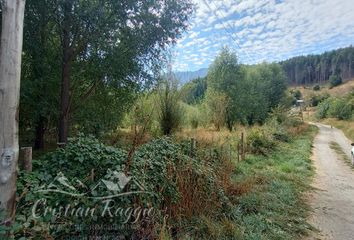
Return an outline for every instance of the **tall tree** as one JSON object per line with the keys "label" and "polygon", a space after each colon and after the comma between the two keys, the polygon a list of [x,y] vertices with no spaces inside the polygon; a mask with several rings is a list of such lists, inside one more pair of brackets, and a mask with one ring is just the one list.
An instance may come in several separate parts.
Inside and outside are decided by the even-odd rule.
{"label": "tall tree", "polygon": [[0,151],[1,155],[0,164],[0,210],[5,209],[6,217],[12,217],[15,210],[15,203],[16,181],[17,176],[16,171],[19,151],[18,136],[18,113],[20,90],[21,62],[23,35],[23,24],[25,4],[25,0],[4,0],[2,3],[2,24],[0,54],[0,123],[1,127],[0,132]]}
{"label": "tall tree", "polygon": [[43,0],[27,0],[26,5],[24,25],[24,36],[22,72],[21,90],[20,113],[20,133],[21,139],[24,144],[32,144],[34,136],[34,148],[39,149],[44,148],[44,136],[47,130],[57,126],[57,110],[54,106],[58,106],[60,70],[60,38],[56,33],[57,31],[53,16],[55,5],[53,1]]}
{"label": "tall tree", "polygon": [[[130,81],[140,82],[144,81],[143,76],[148,74],[147,66],[156,67],[158,61],[161,57],[161,51],[168,45],[174,42],[187,27],[187,20],[193,9],[190,1],[174,0],[137,1],[125,0],[121,1],[111,0],[92,0],[88,1],[70,0],[61,0],[58,5],[57,14],[57,22],[59,26],[62,43],[63,60],[62,67],[61,87],[59,133],[59,142],[66,142],[68,136],[70,115],[74,109],[72,105],[75,92],[75,86],[79,86],[81,99],[91,95],[100,83],[107,84],[113,82],[118,78],[122,79],[130,76]],[[106,66],[105,71],[101,71],[85,80],[76,75],[74,80],[74,70],[82,71],[74,68],[85,62],[92,60],[92,58],[98,59],[100,64]],[[125,63],[121,66],[114,66],[115,70],[104,64],[116,58],[124,58]],[[116,63],[123,59],[115,59]],[[128,65],[126,63],[133,63]]]}

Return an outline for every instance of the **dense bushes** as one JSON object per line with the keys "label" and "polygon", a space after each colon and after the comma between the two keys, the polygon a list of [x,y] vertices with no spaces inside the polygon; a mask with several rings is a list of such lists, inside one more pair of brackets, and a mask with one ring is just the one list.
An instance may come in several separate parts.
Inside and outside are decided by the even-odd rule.
{"label": "dense bushes", "polygon": [[[159,138],[142,145],[135,153],[130,170],[130,175],[134,181],[127,184],[123,190],[128,191],[136,191],[140,185],[148,192],[153,194],[122,197],[113,200],[121,207],[145,207],[149,206],[155,209],[154,215],[134,224],[124,225],[120,220],[101,217],[97,219],[73,219],[69,217],[59,216],[55,218],[47,217],[35,219],[31,216],[31,208],[36,200],[45,198],[48,206],[73,204],[77,205],[84,204],[85,206],[100,209],[99,202],[83,197],[75,197],[54,192],[47,196],[35,191],[46,185],[50,186],[58,180],[70,190],[72,185],[78,191],[87,193],[91,189],[96,189],[86,196],[98,197],[113,192],[99,184],[114,183],[117,179],[114,172],[124,172],[127,153],[123,150],[107,146],[92,137],[81,136],[75,139],[71,139],[67,146],[45,155],[34,163],[34,173],[28,174],[21,173],[18,186],[18,195],[23,197],[19,200],[16,220],[19,225],[13,232],[15,237],[24,236],[28,239],[44,236],[53,237],[76,236],[80,231],[69,227],[61,229],[50,229],[48,223],[54,224],[58,222],[62,222],[69,226],[73,224],[80,224],[88,229],[95,224],[116,224],[125,229],[124,233],[119,230],[114,233],[118,236],[139,239],[149,236],[155,239],[162,230],[170,234],[169,230],[161,229],[164,223],[164,216],[168,216],[166,224],[170,227],[185,224],[189,225],[194,218],[199,216],[216,215],[226,211],[231,202],[227,193],[231,183],[230,175],[233,168],[230,163],[214,156],[213,161],[206,161],[198,155],[192,158],[190,156],[189,143],[177,143],[168,138]],[[88,230],[90,234],[98,234],[95,230]],[[199,235],[197,229],[193,234]],[[133,185],[136,181],[139,185]],[[99,183],[98,188],[94,187]]]}
{"label": "dense bushes", "polygon": [[317,105],[326,99],[330,97],[330,96],[327,92],[326,94],[318,95],[314,95],[310,96],[310,106],[314,107],[319,106]]}
{"label": "dense bushes", "polygon": [[339,120],[347,120],[351,118],[353,114],[353,106],[351,99],[351,95],[349,95],[349,96],[341,98],[329,98],[321,102],[318,106],[316,114],[317,118],[321,119],[329,117],[337,118]]}

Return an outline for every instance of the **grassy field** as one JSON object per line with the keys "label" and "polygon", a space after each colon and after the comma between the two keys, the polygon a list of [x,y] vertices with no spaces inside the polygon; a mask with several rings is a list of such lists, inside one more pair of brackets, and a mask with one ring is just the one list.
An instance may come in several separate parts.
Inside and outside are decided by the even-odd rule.
{"label": "grassy field", "polygon": [[344,82],[344,83],[336,87],[330,89],[328,84],[324,85],[322,85],[319,91],[315,91],[314,92],[313,87],[294,87],[290,89],[295,90],[297,89],[301,92],[304,99],[308,99],[311,95],[322,95],[327,93],[332,96],[342,96],[347,94],[354,90],[354,79],[352,79],[352,80]]}
{"label": "grassy field", "polygon": [[[316,127],[310,126],[305,132],[290,143],[282,143],[275,152],[267,157],[254,155],[248,156],[246,160],[238,164],[234,175],[234,179],[238,184],[241,195],[238,200],[239,203],[234,213],[236,221],[242,233],[242,239],[302,239],[303,235],[312,227],[306,223],[306,219],[309,209],[303,198],[303,193],[310,188],[311,178],[314,172],[314,170],[310,159],[313,139],[317,131]],[[215,239],[220,236],[215,235],[211,230],[211,239]]]}

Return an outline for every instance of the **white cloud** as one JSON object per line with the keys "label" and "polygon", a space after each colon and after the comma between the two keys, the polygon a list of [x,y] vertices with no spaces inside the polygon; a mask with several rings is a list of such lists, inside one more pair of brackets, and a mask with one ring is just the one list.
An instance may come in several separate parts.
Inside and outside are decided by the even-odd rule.
{"label": "white cloud", "polygon": [[[194,0],[198,7],[193,23],[192,31],[179,41],[176,48],[199,55],[180,65],[192,69],[202,64],[210,64],[210,58],[215,56],[222,45],[226,44],[237,51],[241,60],[247,63],[252,62],[258,62],[264,59],[271,61],[287,58],[299,54],[317,53],[334,48],[346,46],[354,43],[354,0],[285,0],[281,1],[275,0],[206,0],[209,6],[205,5],[204,0]],[[176,62],[186,61],[186,59],[179,58]]]}

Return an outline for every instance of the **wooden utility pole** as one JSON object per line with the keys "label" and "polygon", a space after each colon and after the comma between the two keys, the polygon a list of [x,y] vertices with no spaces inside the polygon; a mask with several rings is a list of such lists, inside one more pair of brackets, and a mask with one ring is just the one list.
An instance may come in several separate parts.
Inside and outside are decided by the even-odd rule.
{"label": "wooden utility pole", "polygon": [[2,26],[0,52],[0,158],[0,210],[5,210],[5,219],[0,219],[0,223],[9,223],[15,212],[15,197],[16,189],[17,167],[19,151],[18,140],[18,123],[20,87],[21,63],[23,32],[23,25],[25,4],[25,0],[2,0]]}

